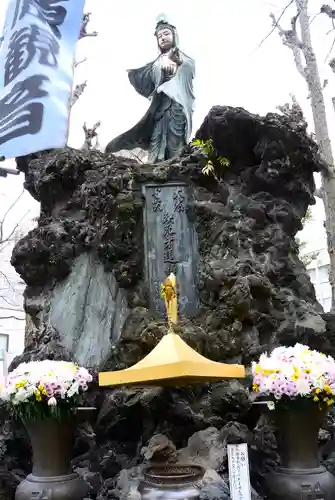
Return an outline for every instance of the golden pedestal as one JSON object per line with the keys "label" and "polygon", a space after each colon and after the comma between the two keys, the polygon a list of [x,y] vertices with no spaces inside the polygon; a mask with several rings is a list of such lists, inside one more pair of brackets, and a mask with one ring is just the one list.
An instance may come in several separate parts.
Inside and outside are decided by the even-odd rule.
{"label": "golden pedestal", "polygon": [[99,373],[99,386],[135,385],[176,386],[205,382],[219,381],[225,378],[245,378],[245,369],[243,365],[221,363],[212,361],[199,354],[184,342],[181,337],[172,331],[172,325],[177,322],[177,307],[176,280],[174,275],[170,275],[163,286],[163,290],[170,327],[168,332],[147,356],[132,367],[119,371]]}

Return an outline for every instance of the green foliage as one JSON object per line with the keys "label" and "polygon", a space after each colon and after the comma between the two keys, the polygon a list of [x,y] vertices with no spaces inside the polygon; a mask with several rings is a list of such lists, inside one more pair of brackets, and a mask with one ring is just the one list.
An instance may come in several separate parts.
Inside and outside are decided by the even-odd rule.
{"label": "green foliage", "polygon": [[206,175],[210,175],[211,174],[215,176],[215,164],[218,163],[222,168],[229,167],[230,163],[227,158],[219,155],[218,154],[213,144],[213,140],[211,138],[205,141],[198,139],[193,141],[192,144],[193,146],[200,147],[205,154],[207,158],[207,163],[203,169],[202,168],[202,173]]}
{"label": "green foliage", "polygon": [[303,226],[304,226],[306,222],[311,222],[313,219],[312,211],[310,206],[309,206],[306,211],[305,215],[302,219],[301,221]]}
{"label": "green foliage", "polygon": [[310,265],[312,261],[316,260],[319,255],[320,251],[314,251],[307,254],[302,254],[303,251],[307,244],[308,243],[301,241],[297,236],[296,238],[296,242],[298,246],[299,256],[300,260],[302,261],[306,268]]}

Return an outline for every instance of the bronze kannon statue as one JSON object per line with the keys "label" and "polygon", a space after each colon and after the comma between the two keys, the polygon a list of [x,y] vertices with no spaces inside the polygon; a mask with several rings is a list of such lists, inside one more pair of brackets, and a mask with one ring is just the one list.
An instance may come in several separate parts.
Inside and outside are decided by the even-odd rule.
{"label": "bronze kannon statue", "polygon": [[193,87],[193,81],[195,74],[195,63],[191,58],[179,50],[176,28],[168,22],[164,17],[157,21],[155,33],[160,54],[156,60],[138,69],[128,70],[129,81],[139,94],[151,100],[149,109],[140,121],[131,129],[112,140],[106,147],[106,153],[113,153],[123,150],[131,150],[138,147],[149,152],[148,162],[154,163],[175,157],[189,141],[191,135],[194,98]]}

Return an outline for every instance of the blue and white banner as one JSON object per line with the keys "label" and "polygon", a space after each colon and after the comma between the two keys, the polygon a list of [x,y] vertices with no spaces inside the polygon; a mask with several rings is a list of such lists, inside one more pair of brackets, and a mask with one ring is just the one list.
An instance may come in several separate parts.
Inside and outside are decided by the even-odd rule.
{"label": "blue and white banner", "polygon": [[81,26],[85,0],[10,0],[5,20],[2,43],[0,43],[0,156],[7,158],[14,158],[46,149],[60,148],[66,145],[68,133],[70,106],[73,82],[74,57]]}

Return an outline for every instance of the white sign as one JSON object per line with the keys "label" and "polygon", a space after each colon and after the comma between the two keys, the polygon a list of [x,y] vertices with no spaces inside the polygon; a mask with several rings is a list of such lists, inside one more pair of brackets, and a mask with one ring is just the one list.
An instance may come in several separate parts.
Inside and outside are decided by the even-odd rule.
{"label": "white sign", "polygon": [[228,454],[230,494],[232,500],[251,500],[250,474],[249,469],[248,448],[246,442],[241,444],[232,444],[227,446]]}
{"label": "white sign", "polygon": [[60,148],[65,146],[67,141],[71,97],[73,81],[74,57],[83,16],[84,0],[9,0],[5,21],[2,42],[0,46],[0,156],[11,158],[25,155],[46,149]]}

